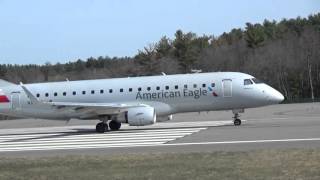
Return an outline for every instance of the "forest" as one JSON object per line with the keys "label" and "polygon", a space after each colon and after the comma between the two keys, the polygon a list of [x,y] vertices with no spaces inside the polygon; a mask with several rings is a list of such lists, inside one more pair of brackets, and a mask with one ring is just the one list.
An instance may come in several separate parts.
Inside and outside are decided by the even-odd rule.
{"label": "forest", "polygon": [[136,55],[132,57],[110,57],[106,56],[94,57],[90,57],[86,59],[70,60],[70,62],[63,64],[60,63],[52,64],[49,61],[42,65],[33,64],[27,65],[0,64],[0,78],[16,83],[20,82],[27,83],[39,82],[73,80],[153,75],[157,75],[164,71],[167,74],[190,73],[195,69],[205,72],[232,71],[242,72],[250,74],[262,80],[282,92],[286,98],[286,102],[305,101],[319,101],[320,93],[320,13],[311,15],[306,18],[284,19],[278,22],[271,20],[265,20],[261,23],[246,23],[243,29],[234,29],[219,36],[209,35],[198,35],[194,33],[177,30],[173,38],[163,37],[157,42],[150,44],[138,51]]}

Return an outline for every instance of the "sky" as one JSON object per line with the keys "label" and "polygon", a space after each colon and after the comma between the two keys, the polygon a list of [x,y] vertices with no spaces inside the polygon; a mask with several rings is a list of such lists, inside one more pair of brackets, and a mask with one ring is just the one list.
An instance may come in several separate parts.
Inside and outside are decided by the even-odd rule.
{"label": "sky", "polygon": [[80,59],[84,60],[90,57],[106,56],[113,57],[134,56],[139,50],[152,43],[156,43],[163,36],[173,38],[176,30],[180,29],[184,32],[193,32],[199,35],[212,35],[217,36],[234,28],[244,28],[246,22],[261,23],[265,19],[278,21],[284,18],[306,17],[311,14],[320,12],[320,0],[201,0],[26,0],[0,0],[0,64],[43,64],[47,62],[56,63],[63,63]]}

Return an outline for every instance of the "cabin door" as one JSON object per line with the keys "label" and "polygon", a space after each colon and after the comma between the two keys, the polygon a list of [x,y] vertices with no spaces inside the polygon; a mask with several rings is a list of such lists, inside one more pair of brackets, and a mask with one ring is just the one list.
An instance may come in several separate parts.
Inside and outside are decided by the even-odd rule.
{"label": "cabin door", "polygon": [[11,108],[14,110],[19,109],[21,108],[20,97],[20,92],[12,92],[11,95]]}
{"label": "cabin door", "polygon": [[222,81],[222,85],[223,97],[232,97],[232,80],[230,79],[225,79],[223,80]]}

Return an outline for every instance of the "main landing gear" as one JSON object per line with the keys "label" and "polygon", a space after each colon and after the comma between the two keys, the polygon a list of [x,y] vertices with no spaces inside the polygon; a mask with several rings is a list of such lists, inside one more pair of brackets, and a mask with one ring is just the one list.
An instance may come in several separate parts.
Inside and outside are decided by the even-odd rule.
{"label": "main landing gear", "polygon": [[115,120],[113,120],[109,122],[109,126],[111,130],[119,130],[121,126],[121,123]]}
{"label": "main landing gear", "polygon": [[100,133],[104,133],[104,132],[108,131],[108,124],[104,122],[101,122],[97,124],[96,127],[96,132]]}
{"label": "main landing gear", "polygon": [[244,109],[240,109],[238,110],[233,110],[234,118],[233,116],[234,120],[235,121],[233,121],[235,126],[240,126],[241,124],[241,119],[238,118],[240,117],[239,113],[243,113],[244,111]]}
{"label": "main landing gear", "polygon": [[122,124],[115,119],[117,118],[115,118],[108,123],[110,124],[106,123],[112,118],[109,116],[104,116],[99,119],[103,122],[101,122],[96,125],[96,132],[100,133],[104,133],[104,132],[108,131],[109,127],[111,129],[109,130],[115,131],[120,129],[121,125]]}

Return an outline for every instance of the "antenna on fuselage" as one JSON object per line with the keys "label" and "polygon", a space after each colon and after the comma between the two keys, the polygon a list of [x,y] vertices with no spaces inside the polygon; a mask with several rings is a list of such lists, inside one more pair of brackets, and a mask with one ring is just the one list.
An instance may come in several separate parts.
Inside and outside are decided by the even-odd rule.
{"label": "antenna on fuselage", "polygon": [[200,69],[191,69],[191,72],[194,73],[201,73],[203,71]]}

